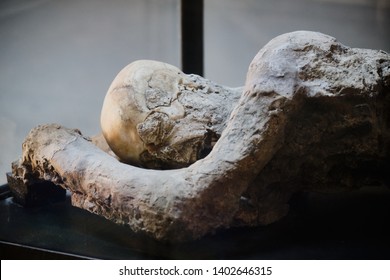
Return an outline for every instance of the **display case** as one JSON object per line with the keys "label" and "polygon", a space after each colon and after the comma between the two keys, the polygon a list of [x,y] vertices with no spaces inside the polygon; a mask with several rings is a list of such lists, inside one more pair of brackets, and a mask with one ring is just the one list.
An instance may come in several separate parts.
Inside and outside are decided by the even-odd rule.
{"label": "display case", "polygon": [[[2,259],[386,259],[390,258],[389,222],[390,214],[390,192],[388,185],[368,186],[359,190],[327,193],[298,192],[291,197],[289,213],[278,221],[265,226],[247,227],[234,227],[218,230],[199,239],[182,243],[174,243],[159,241],[71,205],[70,193],[64,191],[60,199],[42,201],[37,205],[21,206],[6,181],[5,173],[10,171],[12,162],[20,156],[22,142],[29,129],[43,122],[60,122],[92,135],[99,132],[99,115],[104,95],[115,73],[132,60],[142,58],[158,59],[181,66],[186,73],[195,73],[232,86],[244,85],[247,67],[257,51],[273,37],[292,30],[311,29],[327,33],[354,47],[390,50],[389,32],[390,4],[386,1],[320,0],[305,1],[301,0],[253,1],[132,1],[131,5],[115,1],[107,8],[104,1],[95,7],[95,1],[71,1],[67,4],[57,2],[28,4],[16,7],[0,6],[0,19],[6,23],[0,26],[0,35],[6,39],[0,45],[0,82],[3,86],[0,98],[0,157],[0,253]],[[43,27],[44,33],[35,32],[34,26]],[[33,36],[22,30],[29,26]],[[68,36],[69,42],[60,38],[64,35]]]}

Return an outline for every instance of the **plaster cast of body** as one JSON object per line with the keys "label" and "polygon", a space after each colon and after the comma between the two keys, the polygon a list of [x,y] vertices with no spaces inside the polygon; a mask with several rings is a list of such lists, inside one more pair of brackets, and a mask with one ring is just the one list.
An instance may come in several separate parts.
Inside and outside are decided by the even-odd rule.
{"label": "plaster cast of body", "polygon": [[[196,76],[185,75],[176,68],[163,63],[139,61],[125,68],[114,81],[108,92],[102,111],[102,129],[108,143],[122,160],[150,167],[156,162],[157,167],[183,167],[170,170],[157,170],[141,168],[123,163],[94,145],[77,131],[54,125],[45,125],[34,128],[24,141],[22,158],[13,165],[13,177],[27,185],[38,180],[49,180],[71,192],[73,205],[103,216],[117,223],[129,225],[135,232],[142,232],[157,239],[175,242],[196,239],[223,227],[264,225],[275,221],[287,214],[289,198],[296,191],[338,191],[387,181],[390,155],[390,55],[381,51],[350,48],[341,44],[333,37],[315,32],[299,31],[278,36],[262,48],[250,64],[245,85],[238,99],[235,90],[228,89]],[[214,144],[203,140],[208,137],[208,129],[220,139]],[[208,145],[213,149],[204,159],[197,153]]]}

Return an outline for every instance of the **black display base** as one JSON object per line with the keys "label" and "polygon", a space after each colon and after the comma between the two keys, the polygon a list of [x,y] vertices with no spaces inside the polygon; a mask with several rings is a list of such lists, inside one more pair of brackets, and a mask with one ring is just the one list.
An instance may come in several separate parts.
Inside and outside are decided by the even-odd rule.
{"label": "black display base", "polygon": [[298,194],[293,197],[289,215],[278,222],[270,225],[253,228],[237,228],[222,230],[196,241],[182,244],[165,244],[135,233],[125,226],[117,225],[101,217],[71,206],[69,193],[64,201],[33,208],[23,207],[16,203],[10,194],[6,195],[8,186],[4,184],[1,188],[0,213],[0,249],[1,259],[210,259],[390,259],[390,189],[374,187],[348,193],[336,194]]}

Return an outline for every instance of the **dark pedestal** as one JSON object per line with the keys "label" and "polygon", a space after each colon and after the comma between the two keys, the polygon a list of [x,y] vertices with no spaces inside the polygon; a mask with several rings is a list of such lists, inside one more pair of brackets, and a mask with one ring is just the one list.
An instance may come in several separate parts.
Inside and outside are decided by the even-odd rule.
{"label": "dark pedestal", "polygon": [[385,188],[368,188],[360,191],[338,194],[297,194],[292,198],[290,214],[280,221],[268,226],[252,228],[238,228],[220,231],[197,241],[181,244],[164,244],[147,237],[135,233],[125,226],[120,226],[88,212],[71,206],[69,194],[63,202],[51,202],[41,207],[23,207],[13,201],[12,196],[6,195],[7,185],[2,188],[0,204],[0,249],[1,259],[83,259],[87,258],[108,259],[390,259],[390,190]]}

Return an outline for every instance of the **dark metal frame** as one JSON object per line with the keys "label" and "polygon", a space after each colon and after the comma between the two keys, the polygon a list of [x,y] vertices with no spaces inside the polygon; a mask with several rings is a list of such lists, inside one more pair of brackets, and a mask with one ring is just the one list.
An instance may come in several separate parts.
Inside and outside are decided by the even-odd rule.
{"label": "dark metal frame", "polygon": [[204,70],[203,60],[204,54],[204,49],[203,20],[204,0],[181,0],[180,14],[181,20],[181,57],[182,69],[184,73],[193,74],[197,74],[203,76]]}

